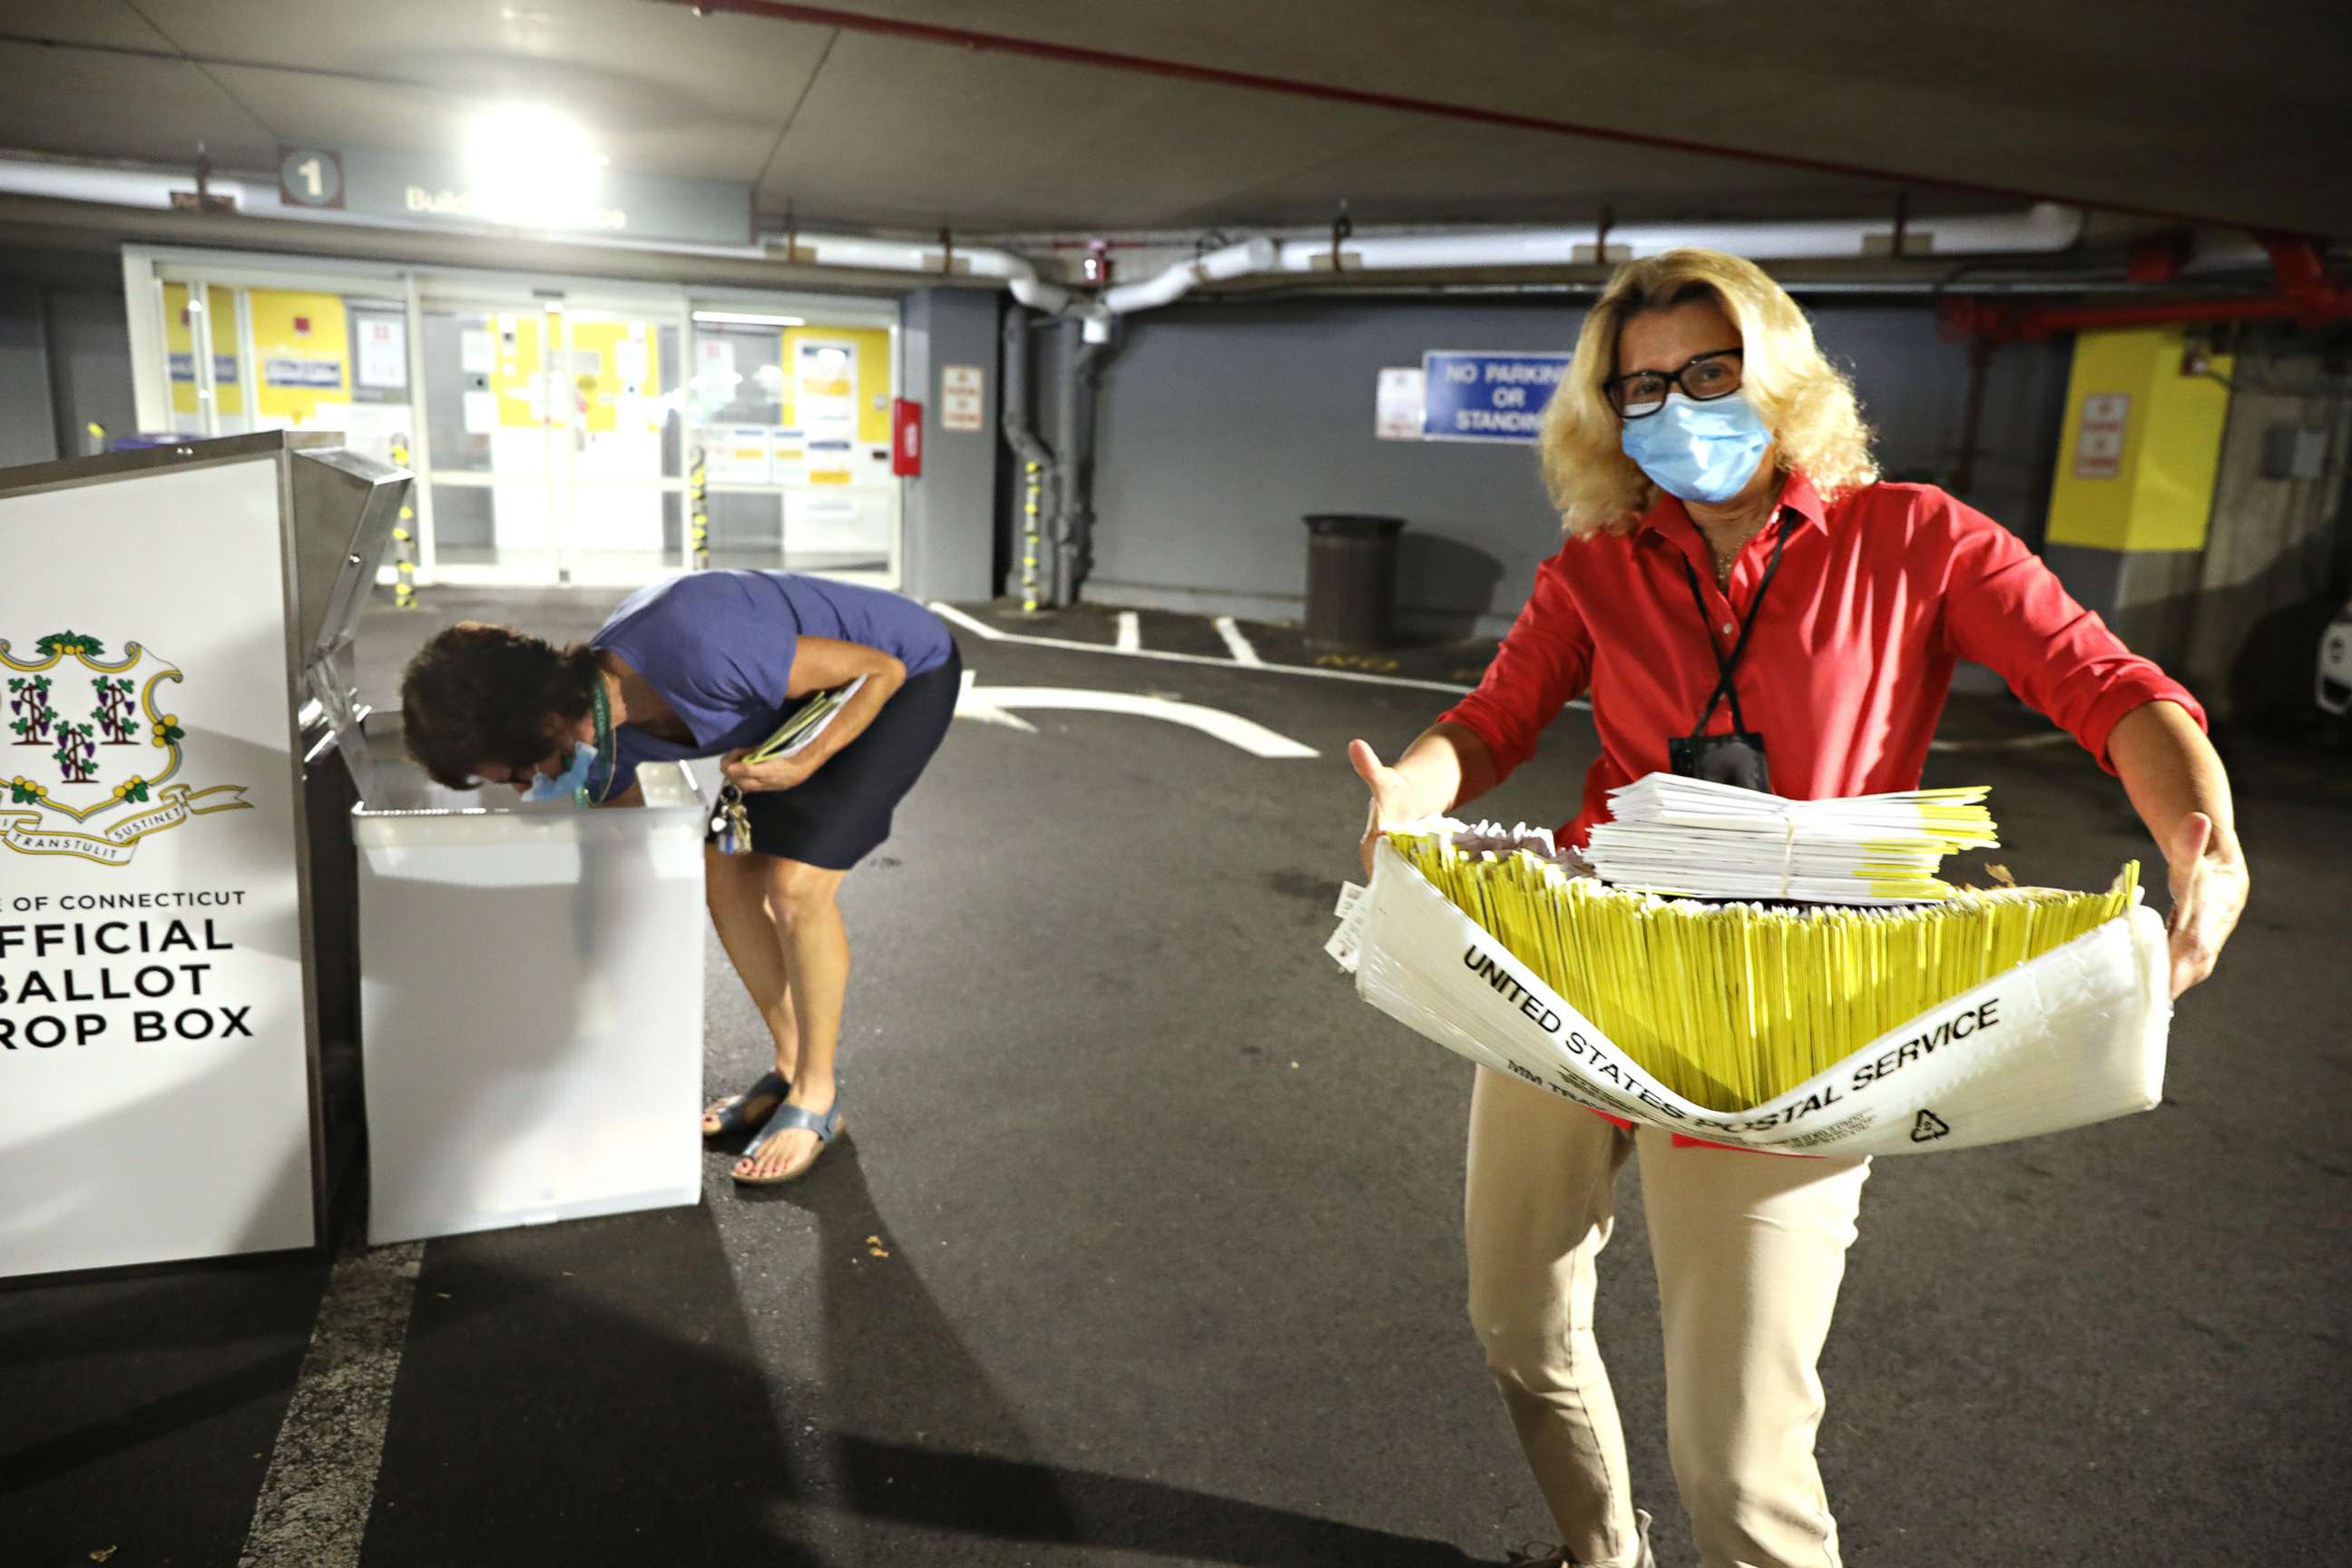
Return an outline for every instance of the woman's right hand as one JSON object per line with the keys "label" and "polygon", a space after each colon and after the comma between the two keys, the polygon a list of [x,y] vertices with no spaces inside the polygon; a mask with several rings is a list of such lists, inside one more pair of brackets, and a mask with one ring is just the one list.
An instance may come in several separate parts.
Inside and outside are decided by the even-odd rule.
{"label": "woman's right hand", "polygon": [[1400,770],[1382,764],[1372,748],[1360,738],[1349,744],[1350,762],[1370,793],[1368,817],[1360,846],[1360,859],[1368,878],[1371,875],[1377,842],[1384,831],[1428,813],[1415,809],[1411,782]]}

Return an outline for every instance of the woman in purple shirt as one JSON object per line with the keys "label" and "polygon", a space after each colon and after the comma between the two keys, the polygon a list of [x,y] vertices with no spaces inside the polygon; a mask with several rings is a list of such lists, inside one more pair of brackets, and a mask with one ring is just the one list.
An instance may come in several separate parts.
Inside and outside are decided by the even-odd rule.
{"label": "woman in purple shirt", "polygon": [[[732,1175],[747,1185],[790,1182],[808,1170],[842,1125],[835,1067],[851,956],[835,894],[851,867],[887,837],[894,811],[946,735],[961,684],[961,659],[947,627],[920,605],[894,594],[781,572],[708,571],[668,580],[633,594],[586,644],[562,648],[509,627],[467,622],[436,634],[408,665],[402,685],[407,747],[430,775],[449,788],[506,783],[525,793],[541,779],[583,778],[589,798],[609,805],[638,803],[635,770],[642,762],[719,756],[724,779],[741,792],[751,853],[707,848],[708,902],[723,946],[774,1039],[774,1070],[705,1111],[705,1135],[754,1131]],[[793,755],[754,764],[745,760],[802,698],[865,681],[814,742]]]}

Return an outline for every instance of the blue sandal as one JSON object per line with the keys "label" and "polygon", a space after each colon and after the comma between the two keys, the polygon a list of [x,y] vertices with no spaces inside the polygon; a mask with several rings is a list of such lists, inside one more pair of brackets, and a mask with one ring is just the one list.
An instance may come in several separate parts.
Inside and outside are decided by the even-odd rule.
{"label": "blue sandal", "polygon": [[[741,1159],[755,1161],[778,1134],[795,1128],[810,1130],[819,1138],[819,1157],[839,1131],[842,1117],[840,1100],[837,1092],[834,1105],[822,1115],[802,1107],[783,1104],[745,1149]],[[739,1184],[759,1186],[782,1184],[800,1178],[812,1170],[816,1162],[814,1157],[807,1165],[788,1174],[776,1176],[748,1175],[730,1171],[731,1178]]]}
{"label": "blue sandal", "polygon": [[780,1073],[771,1070],[759,1079],[750,1089],[721,1102],[715,1113],[705,1112],[715,1117],[719,1126],[704,1128],[705,1138],[725,1136],[743,1131],[754,1126],[754,1120],[746,1108],[751,1100],[772,1095],[776,1102],[765,1115],[772,1118],[777,1107],[782,1105],[790,1091],[790,1082]]}

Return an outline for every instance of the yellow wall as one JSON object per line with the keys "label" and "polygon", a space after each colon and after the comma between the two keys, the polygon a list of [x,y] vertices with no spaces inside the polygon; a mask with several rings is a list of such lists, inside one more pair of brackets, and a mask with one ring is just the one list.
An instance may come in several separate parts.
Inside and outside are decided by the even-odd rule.
{"label": "yellow wall", "polygon": [[834,327],[814,324],[783,330],[780,362],[786,374],[782,422],[787,426],[797,426],[800,422],[794,404],[797,384],[793,379],[799,344],[803,340],[847,342],[855,346],[857,377],[859,443],[873,446],[888,446],[892,439],[888,405],[894,392],[891,381],[890,333],[887,329]]}
{"label": "yellow wall", "polygon": [[[532,408],[531,395],[542,364],[542,316],[537,310],[489,314],[485,324],[494,340],[495,368],[490,376],[490,389],[498,401],[498,423],[504,427],[533,427],[544,422]],[[506,331],[512,327],[513,344],[507,342]]]}
{"label": "yellow wall", "polygon": [[[337,295],[256,289],[247,293],[257,371],[257,412],[261,417],[303,426],[312,424],[320,403],[348,404],[352,398],[348,322],[342,300]],[[305,384],[293,371],[296,366],[332,367],[331,381],[321,368],[320,384]],[[308,332],[297,331],[306,321]]]}
{"label": "yellow wall", "polygon": [[[571,343],[574,356],[589,353],[598,356],[594,373],[583,373],[575,356],[572,382],[585,408],[587,428],[592,431],[614,431],[618,427],[620,408],[616,400],[625,395],[625,381],[619,360],[623,345],[635,341],[642,347],[643,373],[637,379],[641,396],[648,400],[659,396],[658,325],[653,321],[574,321],[571,326]],[[628,331],[634,323],[641,335],[633,341]]]}
{"label": "yellow wall", "polygon": [[[2227,385],[2210,377],[2183,374],[2188,331],[2173,326],[2078,334],[2069,384],[2067,409],[2049,513],[2048,542],[2125,551],[2194,551],[2205,545],[2229,399]],[[2129,398],[2122,455],[2113,477],[2086,477],[2077,471],[2077,453],[2086,398],[2117,395]],[[2232,361],[2218,354],[2210,362],[2215,374],[2227,377]]]}

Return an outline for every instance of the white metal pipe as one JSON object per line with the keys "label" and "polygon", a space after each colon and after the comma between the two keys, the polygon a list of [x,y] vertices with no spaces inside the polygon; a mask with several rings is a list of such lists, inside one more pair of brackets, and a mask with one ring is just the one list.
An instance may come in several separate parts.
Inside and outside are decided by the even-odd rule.
{"label": "white metal pipe", "polygon": [[1281,247],[1270,239],[1260,237],[1220,248],[1189,261],[1171,267],[1150,279],[1107,289],[1100,303],[1114,315],[1170,304],[1201,283],[1221,281],[1278,269]]}
{"label": "white metal pipe", "polygon": [[[1336,271],[1450,271],[1592,265],[1601,236],[1591,226],[1353,237],[1339,243]],[[1892,250],[1892,222],[1875,217],[1829,221],[1634,226],[1610,229],[1605,237],[1610,260],[1654,255],[1680,247],[1708,247],[1762,261],[1859,258]],[[1275,242],[1256,238],[1169,267],[1154,277],[1107,290],[1099,302],[1114,315],[1171,304],[1202,283],[1256,275],[1334,272],[1334,245],[1322,239]],[[1920,219],[1906,227],[1905,257],[2047,253],[2065,249],[2079,237],[2079,211],[2055,204],[2040,204],[2021,213]]]}
{"label": "white metal pipe", "polygon": [[[1891,254],[1894,225],[1884,217],[1820,221],[1629,226],[1608,230],[1609,259],[1638,258],[1688,246],[1727,250],[1754,260],[1841,259]],[[1592,265],[1599,233],[1591,226],[1570,228],[1352,237],[1339,244],[1339,264],[1346,270],[1435,270]],[[1906,226],[1905,257],[2051,253],[2072,246],[2080,233],[2078,210],[2054,204],[2040,204],[2021,213],[1916,219]],[[1288,274],[1332,270],[1332,245],[1319,239],[1287,241],[1280,248],[1279,270]]]}
{"label": "white metal pipe", "polygon": [[[1035,264],[1019,252],[997,247],[946,247],[937,241],[794,231],[790,237],[790,261],[858,271],[1002,280],[1024,307],[1082,318],[1088,342],[1108,341],[1113,317],[1171,305],[1201,286],[1250,277],[1358,272],[1453,272],[1593,265],[1601,235],[1591,226],[1352,236],[1335,247],[1329,239],[1249,239],[1181,262],[1090,299],[1040,278]],[[1625,226],[1607,231],[1608,261],[1694,245],[1721,248],[1761,261],[1856,258],[1890,253],[1894,226],[1886,216],[1818,221]],[[2076,208],[2046,202],[2015,213],[1917,217],[1906,226],[1906,258],[2053,253],[2075,244],[2083,217]],[[134,206],[163,206],[189,183],[185,174],[0,159],[0,191]],[[275,188],[228,178],[214,185],[248,214],[411,226],[392,219],[364,219],[281,205]],[[628,248],[761,257],[788,237],[772,233],[742,249],[628,241]],[[564,237],[584,246],[614,242],[585,235]]]}
{"label": "white metal pipe", "polygon": [[1033,275],[1026,277],[1014,276],[1010,280],[1009,287],[1012,296],[1020,305],[1051,313],[1057,313],[1069,306],[1073,299],[1071,291],[1064,288],[1043,282]]}

